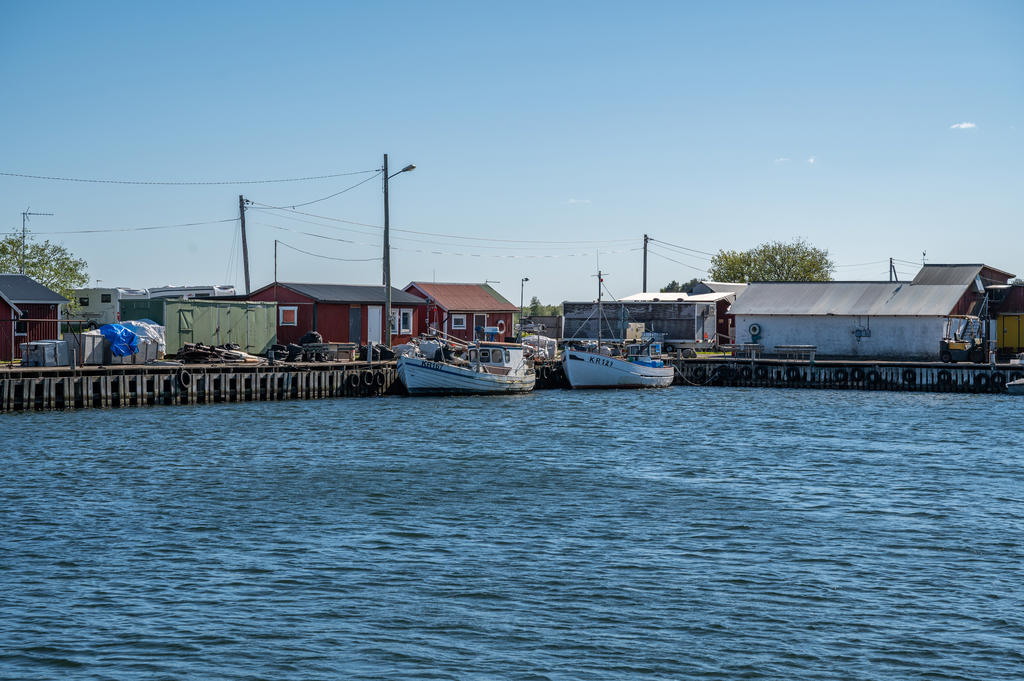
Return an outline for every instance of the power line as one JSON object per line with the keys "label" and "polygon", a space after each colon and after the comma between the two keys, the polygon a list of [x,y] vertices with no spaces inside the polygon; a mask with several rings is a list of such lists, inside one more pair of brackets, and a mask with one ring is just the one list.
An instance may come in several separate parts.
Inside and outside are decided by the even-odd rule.
{"label": "power line", "polygon": [[0,172],[0,176],[53,181],[104,184],[133,185],[186,186],[239,185],[282,183],[298,182],[329,179],[368,173],[380,173],[379,169],[292,178],[252,180],[217,181],[161,181],[139,180],[117,180],[34,175],[9,172]]}
{"label": "power line", "polygon": [[706,272],[706,270],[680,261],[675,260],[653,250],[649,250],[649,253],[683,266],[688,267],[695,270],[699,272]]}
{"label": "power line", "polygon": [[273,209],[278,210],[291,209],[316,203],[330,199],[345,193],[366,183],[380,175],[380,170],[373,175],[355,184],[333,194],[317,199],[301,203],[294,204],[287,206],[271,206],[250,200],[246,201],[262,209]]}
{"label": "power line", "polygon": [[381,257],[358,259],[339,258],[310,252],[293,246],[282,241],[278,240],[277,243],[298,252],[311,256],[330,260],[346,262],[358,262],[381,261]]}
{"label": "power line", "polygon": [[239,218],[235,217],[230,217],[222,220],[208,220],[204,222],[183,222],[179,224],[160,224],[148,227],[91,227],[84,229],[69,229],[58,231],[36,231],[37,235],[94,235],[98,233],[114,231],[149,231],[153,229],[172,229],[176,227],[196,227],[203,224],[221,224],[225,222],[237,222]]}
{"label": "power line", "polygon": [[649,240],[650,241],[656,242],[667,246],[671,246],[678,249],[685,251],[689,251],[703,255],[714,257],[716,254],[711,253],[702,251],[695,249],[674,244],[650,237]]}
{"label": "power line", "polygon": [[[610,244],[636,242],[634,238],[607,240],[579,240],[563,241],[508,239],[503,239],[467,236],[422,231],[391,227],[392,232],[399,232],[453,239],[503,243],[542,244],[568,245],[579,246],[586,244],[594,245],[601,244]],[[383,229],[381,225],[376,225],[300,211],[287,208],[273,208],[271,209],[292,212],[314,218],[378,229]]]}
{"label": "power line", "polygon": [[888,261],[873,261],[871,262],[854,264],[834,265],[838,268],[853,267],[859,267],[880,264],[884,264]]}

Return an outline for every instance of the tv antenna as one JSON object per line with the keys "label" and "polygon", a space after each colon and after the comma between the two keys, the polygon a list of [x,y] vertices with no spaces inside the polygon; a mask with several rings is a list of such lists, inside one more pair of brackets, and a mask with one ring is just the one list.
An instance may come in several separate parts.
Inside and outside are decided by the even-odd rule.
{"label": "tv antenna", "polygon": [[21,274],[25,274],[25,259],[27,232],[27,224],[29,221],[30,216],[52,216],[55,214],[49,213],[44,213],[32,212],[29,206],[22,214],[22,221],[23,223],[21,245],[20,272]]}

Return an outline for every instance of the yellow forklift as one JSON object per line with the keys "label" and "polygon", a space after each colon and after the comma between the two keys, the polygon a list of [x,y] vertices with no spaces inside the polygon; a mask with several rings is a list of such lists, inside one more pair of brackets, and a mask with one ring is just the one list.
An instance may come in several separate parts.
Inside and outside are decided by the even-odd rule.
{"label": "yellow forklift", "polygon": [[980,318],[976,316],[948,316],[945,323],[943,337],[940,343],[940,358],[942,362],[949,363],[963,362],[984,363],[986,358],[984,338],[981,333],[982,323]]}

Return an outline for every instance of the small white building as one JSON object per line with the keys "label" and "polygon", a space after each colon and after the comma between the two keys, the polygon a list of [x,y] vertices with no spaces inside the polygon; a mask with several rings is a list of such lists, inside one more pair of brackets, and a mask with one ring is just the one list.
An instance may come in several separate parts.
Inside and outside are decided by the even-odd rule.
{"label": "small white building", "polygon": [[766,353],[779,353],[778,345],[814,345],[819,356],[934,360],[938,358],[946,317],[954,312],[965,293],[963,285],[915,285],[909,282],[766,282],[751,284],[732,306],[731,311],[735,318],[738,343],[758,343],[764,345]]}

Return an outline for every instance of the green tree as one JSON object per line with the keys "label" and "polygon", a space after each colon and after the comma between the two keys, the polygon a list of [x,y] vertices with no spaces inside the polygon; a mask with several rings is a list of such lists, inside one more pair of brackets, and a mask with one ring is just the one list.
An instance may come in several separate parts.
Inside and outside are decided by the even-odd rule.
{"label": "green tree", "polygon": [[528,314],[531,316],[538,316],[542,314],[540,310],[542,306],[541,302],[537,296],[533,296],[530,301],[527,307]]}
{"label": "green tree", "polygon": [[659,292],[682,292],[683,288],[677,280],[672,280],[669,284],[661,288]]}
{"label": "green tree", "polygon": [[776,241],[763,244],[746,251],[720,251],[712,257],[709,274],[712,280],[727,282],[762,281],[831,281],[835,266],[826,250],[817,248],[800,238],[788,243]]}
{"label": "green tree", "polygon": [[675,280],[671,281],[668,285],[660,289],[660,292],[681,292],[690,293],[696,285],[700,283],[699,278],[694,278],[684,284],[681,284]]}
{"label": "green tree", "polygon": [[[75,304],[72,289],[84,286],[88,282],[87,265],[85,260],[77,258],[63,245],[53,243],[48,240],[40,242],[31,239],[26,242],[25,255],[25,274],[62,295],[72,301],[72,308]],[[0,272],[9,273],[21,272],[21,236],[12,234],[0,240]]]}

